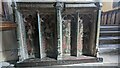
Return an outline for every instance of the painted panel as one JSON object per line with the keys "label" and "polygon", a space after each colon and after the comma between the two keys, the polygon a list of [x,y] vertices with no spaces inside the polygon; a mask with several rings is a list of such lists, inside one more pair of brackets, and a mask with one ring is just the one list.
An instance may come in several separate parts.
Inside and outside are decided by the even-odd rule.
{"label": "painted panel", "polygon": [[49,56],[47,57],[52,57],[56,58],[57,52],[57,36],[56,31],[57,29],[56,28],[55,15],[53,14],[40,14],[41,20],[41,26],[42,40],[42,48],[44,55]]}
{"label": "painted panel", "polygon": [[63,44],[62,45],[63,50],[62,48],[63,52],[64,56],[66,54],[70,55],[71,45],[70,43],[71,39],[71,21],[70,17],[69,19],[70,15],[63,15],[62,28],[63,37],[62,40]]}
{"label": "painted panel", "polygon": [[39,54],[39,40],[38,27],[37,17],[36,14],[31,14],[27,13],[29,14],[23,16],[24,20],[25,28],[26,35],[25,38],[26,36],[27,49],[29,57],[29,58],[38,57],[36,58],[40,57]]}

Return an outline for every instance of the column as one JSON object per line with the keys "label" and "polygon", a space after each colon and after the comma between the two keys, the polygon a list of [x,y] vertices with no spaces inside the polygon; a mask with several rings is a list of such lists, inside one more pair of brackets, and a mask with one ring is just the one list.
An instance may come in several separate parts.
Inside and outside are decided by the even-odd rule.
{"label": "column", "polygon": [[77,13],[77,20],[78,18],[77,23],[77,47],[76,45],[77,49],[76,47],[77,51],[76,50],[77,54],[76,57],[77,55],[77,57],[81,55],[82,55],[83,42],[83,20],[81,18],[79,13]]}
{"label": "column", "polygon": [[102,4],[100,0],[99,0],[98,7],[99,5],[98,15],[97,19],[98,17],[97,26],[97,31],[96,44],[96,52],[94,53],[98,53],[94,55],[99,57],[99,53],[98,49],[99,47],[99,43],[100,31],[100,24],[104,22],[101,22],[101,10]]}
{"label": "column", "polygon": [[28,58],[27,46],[26,41],[25,27],[23,20],[22,15],[17,9],[16,12],[16,16],[15,14],[16,18],[16,23],[18,24],[17,31],[17,35],[19,46],[19,52],[20,58],[19,56],[19,61],[22,61]]}
{"label": "column", "polygon": [[39,10],[37,13],[38,20],[38,24],[39,36],[39,46],[40,50],[39,48],[40,52],[40,57],[41,59],[45,56],[43,56],[42,47],[42,42],[41,38],[42,40],[41,35],[42,37],[41,32],[41,24]]}
{"label": "column", "polygon": [[57,52],[58,50],[57,60],[62,60],[62,21],[61,12],[63,8],[63,3],[57,2],[56,5],[56,10],[57,24]]}

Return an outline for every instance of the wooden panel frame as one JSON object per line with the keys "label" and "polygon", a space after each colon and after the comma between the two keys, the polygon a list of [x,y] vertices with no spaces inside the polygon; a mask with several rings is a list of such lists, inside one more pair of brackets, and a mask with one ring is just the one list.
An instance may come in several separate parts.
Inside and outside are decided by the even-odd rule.
{"label": "wooden panel frame", "polygon": [[0,23],[0,31],[10,30],[15,29],[16,29],[17,25],[13,22],[9,21],[3,21],[1,22]]}

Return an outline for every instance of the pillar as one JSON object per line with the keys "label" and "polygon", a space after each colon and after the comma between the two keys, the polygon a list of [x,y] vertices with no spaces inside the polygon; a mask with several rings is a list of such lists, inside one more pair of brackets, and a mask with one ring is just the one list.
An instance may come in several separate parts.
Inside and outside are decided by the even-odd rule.
{"label": "pillar", "polygon": [[18,8],[14,7],[15,13],[15,15],[16,19],[15,19],[17,26],[18,24],[17,29],[17,36],[19,47],[19,52],[20,58],[19,56],[19,61],[22,61],[28,58],[27,45],[26,40],[25,27],[23,20],[22,15],[17,9]]}
{"label": "pillar", "polygon": [[40,15],[38,11],[37,13],[38,20],[38,24],[39,36],[39,46],[40,50],[39,48],[40,52],[40,58],[41,60],[44,56],[43,57],[42,46],[42,40],[41,36],[42,38],[41,31],[41,26]]}
{"label": "pillar", "polygon": [[62,60],[62,19],[61,12],[63,8],[63,3],[57,2],[56,5],[56,10],[57,24],[57,52],[58,50],[57,56],[57,60]]}

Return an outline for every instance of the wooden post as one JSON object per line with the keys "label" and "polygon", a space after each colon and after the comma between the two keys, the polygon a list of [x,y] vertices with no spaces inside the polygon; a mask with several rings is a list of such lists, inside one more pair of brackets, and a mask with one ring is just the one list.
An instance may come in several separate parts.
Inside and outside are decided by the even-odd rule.
{"label": "wooden post", "polygon": [[57,52],[58,50],[57,60],[62,60],[62,52],[63,54],[62,49],[62,21],[61,12],[63,8],[63,3],[57,2],[56,5],[56,13],[57,17],[56,15],[57,19]]}
{"label": "wooden post", "polygon": [[83,45],[82,46],[83,42],[83,39],[82,41],[83,37],[83,21],[80,17],[80,15],[81,14],[77,13],[77,47],[76,45],[77,49],[77,55],[75,56],[79,56],[82,55],[82,51]]}
{"label": "wooden post", "polygon": [[[97,19],[98,17],[97,26],[97,31],[96,44],[96,51],[99,47],[99,40],[100,34],[100,30],[101,18],[101,9],[102,5],[101,7],[101,1],[99,4],[100,6],[98,11],[98,15]],[[96,56],[99,56],[98,50]],[[103,22],[102,21],[102,23],[103,23]]]}
{"label": "wooden post", "polygon": [[80,42],[81,44],[80,36],[80,32],[79,34],[80,28],[80,24],[79,19],[80,21],[79,17],[79,13],[77,13],[76,18],[76,22],[72,24],[74,24],[73,28],[74,27],[77,27],[72,31],[76,31],[74,33],[76,34],[72,34],[75,36],[72,38],[75,38],[75,42],[74,39],[72,42],[76,43],[73,45],[73,49],[74,47],[73,52],[72,56],[74,56],[78,57],[79,53],[78,49],[79,50],[78,46],[79,47],[80,44],[81,46]]}
{"label": "wooden post", "polygon": [[20,54],[19,61],[22,61],[28,58],[27,46],[26,41],[25,27],[21,13],[17,10],[16,11],[16,21],[18,26],[17,29],[17,33],[19,46],[19,54],[20,52],[19,56]]}
{"label": "wooden post", "polygon": [[39,44],[40,50],[39,48],[40,52],[40,57],[42,60],[43,57],[42,48],[41,35],[41,26],[40,15],[38,11],[37,13],[38,20],[38,24],[39,36]]}

